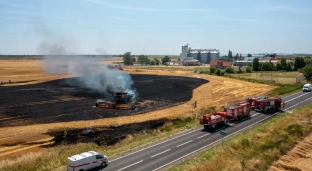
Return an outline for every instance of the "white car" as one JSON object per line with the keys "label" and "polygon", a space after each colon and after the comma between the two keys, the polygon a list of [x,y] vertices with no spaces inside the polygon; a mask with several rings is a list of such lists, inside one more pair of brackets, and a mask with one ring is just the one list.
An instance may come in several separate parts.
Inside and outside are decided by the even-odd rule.
{"label": "white car", "polygon": [[305,84],[303,87],[302,91],[304,92],[308,91],[308,92],[312,91],[312,85],[310,84]]}
{"label": "white car", "polygon": [[107,156],[100,154],[94,151],[89,151],[87,152],[86,152],[72,156],[67,158],[67,171],[87,171],[94,168],[102,166],[102,167],[106,167],[108,164],[108,160]]}

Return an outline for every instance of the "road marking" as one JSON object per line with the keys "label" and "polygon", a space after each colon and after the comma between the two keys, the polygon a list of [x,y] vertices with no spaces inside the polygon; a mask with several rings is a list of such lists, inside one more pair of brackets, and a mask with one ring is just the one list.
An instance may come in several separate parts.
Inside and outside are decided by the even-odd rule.
{"label": "road marking", "polygon": [[[182,135],[177,136],[172,138],[159,143],[157,143],[148,147],[141,149],[137,151],[123,156],[110,161],[110,163],[112,162],[128,156],[142,151],[153,147],[164,143],[175,139],[185,135],[189,134],[193,132],[198,131],[202,129],[202,127],[199,128],[191,131],[188,130],[186,131],[187,133],[181,134],[182,133],[177,133]],[[189,131],[188,133],[187,131]]]}
{"label": "road marking", "polygon": [[118,170],[119,171],[123,170],[132,166],[139,163],[143,162],[143,160],[142,160],[138,162],[137,162],[125,167]]}
{"label": "road marking", "polygon": [[171,150],[172,149],[168,149],[168,150],[161,152],[150,157],[152,158],[159,155]]}
{"label": "road marking", "polygon": [[294,95],[300,94],[302,92],[296,92],[298,93],[291,94],[287,96],[283,97],[283,99],[287,98]]}
{"label": "road marking", "polygon": [[299,96],[298,96],[287,101],[284,102],[286,103],[295,99],[299,98],[299,97],[307,95],[308,93],[304,94],[303,94]]}
{"label": "road marking", "polygon": [[208,134],[206,134],[197,138],[198,139],[199,139],[210,134],[209,132]]}
{"label": "road marking", "polygon": [[[199,130],[202,130],[201,126],[199,129],[195,129],[192,131],[187,132],[188,130],[186,132],[185,134],[182,134],[173,138],[169,139],[164,141],[150,146],[137,151],[132,153],[130,153],[126,155],[115,159],[110,161],[111,162],[115,161],[128,156],[142,151],[153,147],[164,143],[178,138],[191,133]],[[310,93],[306,93],[291,99],[285,102],[285,103],[291,101],[304,95],[308,94]],[[253,115],[250,116],[253,117],[257,115],[261,114],[262,113],[257,113]],[[292,106],[284,110],[287,110],[291,108],[292,107],[294,106]],[[301,92],[297,93],[296,93],[292,95],[298,94]],[[290,94],[289,96],[285,96],[287,97],[291,96]],[[275,115],[270,115],[273,116]],[[220,128],[219,130],[221,130]]]}
{"label": "road marking", "polygon": [[291,106],[284,110],[286,111],[292,108],[293,108],[298,105],[306,101],[311,99],[312,97],[309,98],[304,100],[296,104]]}
{"label": "road marking", "polygon": [[190,140],[190,141],[184,143],[177,146],[175,147],[179,147],[184,145],[193,141],[194,140]]}
{"label": "road marking", "polygon": [[[214,144],[218,142],[223,140],[221,139],[218,140],[213,142],[209,144],[194,151],[183,156],[168,163],[153,170],[154,171],[158,170],[168,165],[184,158],[205,148],[212,145],[213,144]],[[278,113],[280,112],[278,112],[276,113],[274,113],[274,114],[263,119],[246,127],[237,131],[226,136],[224,137],[229,137],[236,134],[236,133],[241,132],[241,131],[246,129],[265,120],[276,115]]]}

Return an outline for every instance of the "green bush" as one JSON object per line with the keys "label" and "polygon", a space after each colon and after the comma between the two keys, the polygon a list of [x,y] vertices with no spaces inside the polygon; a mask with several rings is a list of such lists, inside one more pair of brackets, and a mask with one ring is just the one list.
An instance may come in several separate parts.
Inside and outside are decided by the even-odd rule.
{"label": "green bush", "polygon": [[228,66],[227,68],[226,66],[225,72],[232,74],[236,73],[235,72],[234,68],[230,66]]}
{"label": "green bush", "polygon": [[222,75],[220,76],[224,76],[225,75],[225,71],[223,69],[220,74]]}
{"label": "green bush", "polygon": [[216,68],[212,66],[211,68],[210,66],[210,73],[215,73],[217,69],[218,68]]}
{"label": "green bush", "polygon": [[214,73],[215,75],[220,76],[221,74],[221,70],[220,69],[216,69],[216,71]]}
{"label": "green bush", "polygon": [[251,73],[252,72],[252,68],[248,66],[247,68],[246,66],[246,71],[247,73]]}

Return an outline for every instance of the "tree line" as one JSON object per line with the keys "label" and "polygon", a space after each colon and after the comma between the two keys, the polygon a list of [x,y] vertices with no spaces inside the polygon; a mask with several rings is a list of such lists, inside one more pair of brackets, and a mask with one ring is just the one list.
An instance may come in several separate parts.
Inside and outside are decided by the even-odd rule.
{"label": "tree line", "polygon": [[131,55],[131,52],[127,52],[122,55],[123,59],[124,66],[125,65],[133,65],[134,63],[138,63],[142,65],[155,65],[166,64],[166,63],[171,61],[170,57],[169,56],[165,56],[160,60],[157,58],[151,58],[146,55],[139,55],[137,59],[135,56]]}

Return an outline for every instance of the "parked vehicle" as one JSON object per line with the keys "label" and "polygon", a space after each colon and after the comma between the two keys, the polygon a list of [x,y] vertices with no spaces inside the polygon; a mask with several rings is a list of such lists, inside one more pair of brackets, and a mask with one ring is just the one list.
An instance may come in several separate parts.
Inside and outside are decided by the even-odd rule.
{"label": "parked vehicle", "polygon": [[247,103],[248,101],[250,105],[252,110],[256,108],[258,105],[258,100],[268,99],[270,97],[262,96],[260,96],[258,97],[247,98],[246,101]]}
{"label": "parked vehicle", "polygon": [[228,113],[227,114],[227,119],[231,120],[229,121],[234,121],[234,120],[238,121],[242,120],[242,118],[251,116],[250,115],[250,113],[251,107],[249,103],[243,102],[245,103],[240,103],[230,106],[224,108],[224,112]]}
{"label": "parked vehicle", "polygon": [[257,100],[257,108],[256,106],[255,111],[260,112],[267,114],[268,113],[277,112],[281,110],[286,107],[286,104],[282,102],[282,99],[278,97],[271,97],[267,99]]}
{"label": "parked vehicle", "polygon": [[240,121],[245,117],[249,117],[250,115],[250,109],[251,111],[250,104],[247,102],[241,102],[241,103],[231,106],[225,107],[224,110],[225,111],[215,112],[211,114],[204,114],[202,118],[200,118],[200,124],[203,125],[205,130],[213,129],[217,129],[223,126],[225,126],[231,121]]}
{"label": "parked vehicle", "polygon": [[228,120],[226,118],[226,112],[214,112],[216,113],[208,114],[204,114],[202,118],[200,120],[200,124],[203,125],[205,130],[214,129],[216,129],[227,124],[228,122]]}
{"label": "parked vehicle", "polygon": [[310,84],[305,84],[303,87],[302,91],[305,92],[311,92],[312,90],[312,85]]}
{"label": "parked vehicle", "polygon": [[106,155],[100,154],[94,151],[90,151],[86,152],[72,156],[67,158],[67,171],[85,171],[102,166],[102,167],[106,167],[108,164],[108,158]]}

